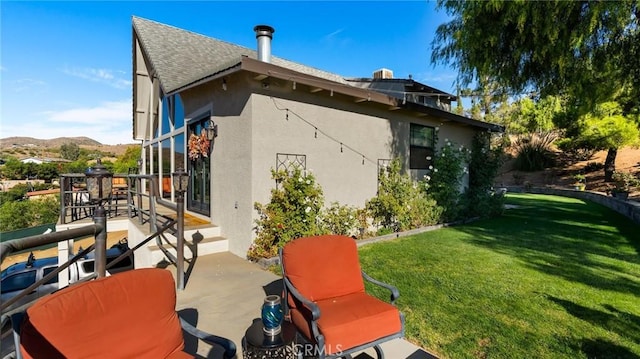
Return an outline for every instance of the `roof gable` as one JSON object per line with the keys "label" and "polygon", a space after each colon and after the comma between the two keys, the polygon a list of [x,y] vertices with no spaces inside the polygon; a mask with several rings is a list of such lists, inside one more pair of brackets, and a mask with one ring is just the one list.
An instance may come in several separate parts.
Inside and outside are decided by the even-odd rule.
{"label": "roof gable", "polygon": [[255,51],[236,45],[170,26],[137,17],[133,17],[132,21],[134,30],[146,55],[152,66],[165,92],[170,93],[186,85],[212,75],[223,69],[239,62],[241,55],[255,57]]}

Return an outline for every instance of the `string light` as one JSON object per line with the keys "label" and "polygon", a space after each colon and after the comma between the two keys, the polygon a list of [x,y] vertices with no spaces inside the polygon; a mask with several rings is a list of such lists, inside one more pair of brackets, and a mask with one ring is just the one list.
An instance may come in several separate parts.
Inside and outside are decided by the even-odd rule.
{"label": "string light", "polygon": [[320,129],[314,124],[304,118],[295,112],[284,106],[279,106],[275,99],[271,97],[273,103],[276,109],[282,111],[286,111],[286,119],[288,122],[289,116],[289,112],[305,123],[314,128],[314,137],[317,138],[318,132],[330,140],[340,144],[340,152],[343,153],[345,148],[362,157],[363,166],[365,161],[367,161],[377,166],[377,162],[368,158],[362,153],[347,145]]}

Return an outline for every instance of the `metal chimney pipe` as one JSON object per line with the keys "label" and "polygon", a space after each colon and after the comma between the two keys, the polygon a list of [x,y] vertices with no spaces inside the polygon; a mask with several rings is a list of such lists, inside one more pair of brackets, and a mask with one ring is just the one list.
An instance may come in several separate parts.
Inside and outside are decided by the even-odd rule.
{"label": "metal chimney pipe", "polygon": [[271,40],[275,31],[273,27],[266,25],[258,25],[253,28],[256,34],[257,44],[257,56],[259,61],[270,63],[271,61]]}

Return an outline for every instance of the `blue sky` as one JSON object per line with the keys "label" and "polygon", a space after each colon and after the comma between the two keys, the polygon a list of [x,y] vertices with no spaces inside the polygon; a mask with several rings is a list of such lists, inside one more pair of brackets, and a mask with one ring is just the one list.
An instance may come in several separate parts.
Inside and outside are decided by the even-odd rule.
{"label": "blue sky", "polygon": [[449,68],[435,67],[430,63],[431,43],[437,26],[447,21],[445,11],[435,11],[436,2],[416,1],[398,2],[364,1],[349,2],[341,1],[214,2],[142,1],[138,2],[116,1],[96,2],[4,1],[0,1],[0,137],[25,136],[45,139],[67,136],[87,136],[106,144],[133,143],[131,126],[132,46],[131,16],[138,16],[251,48],[257,47],[253,27],[257,24],[267,24],[276,28],[271,49],[273,55],[348,77],[370,77],[373,71],[384,67],[392,70],[396,78],[407,78],[410,74],[416,80],[454,94],[455,72]]}

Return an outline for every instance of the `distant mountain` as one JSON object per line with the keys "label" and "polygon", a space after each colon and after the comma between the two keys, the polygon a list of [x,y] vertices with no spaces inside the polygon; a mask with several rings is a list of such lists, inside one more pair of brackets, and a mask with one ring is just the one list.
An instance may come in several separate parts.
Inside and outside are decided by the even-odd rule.
{"label": "distant mountain", "polygon": [[104,145],[97,141],[87,137],[63,137],[52,139],[38,139],[30,137],[9,137],[0,139],[0,155],[10,155],[22,159],[28,157],[38,157],[42,158],[51,157],[60,157],[59,149],[64,144],[76,143],[82,149],[90,151],[96,151],[107,156],[102,159],[114,158],[121,155],[126,152],[127,148],[134,146],[141,146],[135,143],[114,145]]}
{"label": "distant mountain", "polygon": [[15,145],[20,146],[34,146],[46,148],[50,148],[59,147],[64,144],[74,143],[80,146],[103,146],[100,142],[87,137],[63,137],[52,139],[39,139],[28,137],[9,137],[0,139],[0,148],[4,148],[11,147]]}

